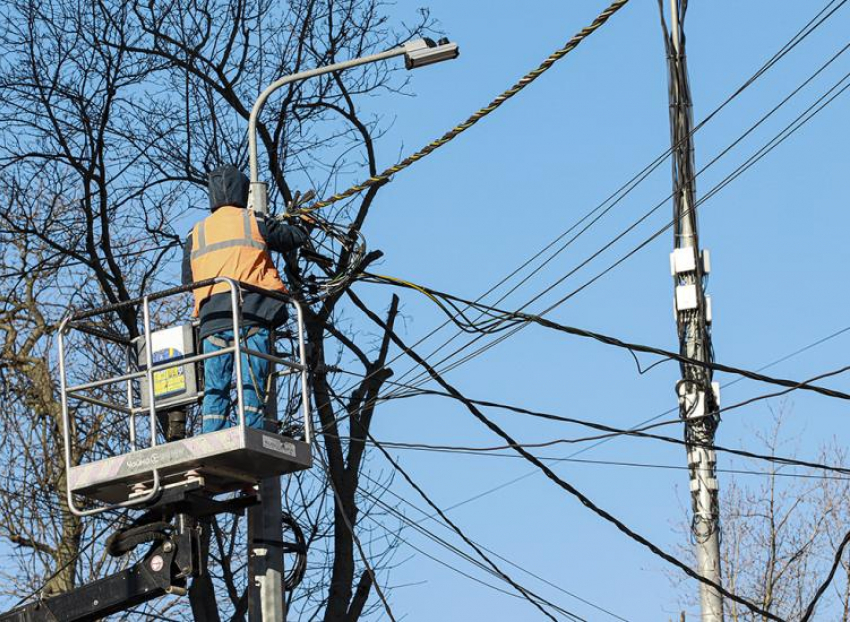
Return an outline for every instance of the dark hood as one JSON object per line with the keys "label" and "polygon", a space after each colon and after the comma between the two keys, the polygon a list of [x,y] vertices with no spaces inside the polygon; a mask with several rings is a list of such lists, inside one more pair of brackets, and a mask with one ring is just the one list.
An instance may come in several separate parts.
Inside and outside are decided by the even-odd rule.
{"label": "dark hood", "polygon": [[222,206],[228,205],[246,208],[248,199],[249,179],[233,165],[226,165],[212,171],[209,175],[208,190],[210,202],[210,209],[213,211]]}

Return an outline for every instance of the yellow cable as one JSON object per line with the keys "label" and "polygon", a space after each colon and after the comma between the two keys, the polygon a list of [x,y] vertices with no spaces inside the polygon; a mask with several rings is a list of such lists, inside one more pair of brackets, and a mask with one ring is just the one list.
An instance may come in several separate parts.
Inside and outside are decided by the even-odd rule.
{"label": "yellow cable", "polygon": [[536,68],[524,76],[512,87],[494,99],[491,103],[472,114],[468,119],[412,155],[363,182],[308,207],[297,210],[297,215],[313,212],[372,187],[389,181],[392,176],[413,164],[449,142],[491,113],[534,81],[556,62],[565,56],[606,22],[609,18],[623,7],[630,0],[616,0],[590,24],[573,37],[566,45],[552,54]]}

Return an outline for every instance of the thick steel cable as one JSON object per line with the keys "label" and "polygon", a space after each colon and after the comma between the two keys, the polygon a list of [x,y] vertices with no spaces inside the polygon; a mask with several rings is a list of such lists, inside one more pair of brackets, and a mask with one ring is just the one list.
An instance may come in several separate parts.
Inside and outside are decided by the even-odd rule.
{"label": "thick steel cable", "polygon": [[585,27],[561,48],[553,53],[536,68],[528,73],[510,88],[498,96],[486,106],[473,113],[469,118],[423,148],[380,173],[346,190],[298,211],[297,213],[309,213],[329,206],[339,201],[359,193],[371,187],[388,182],[394,175],[410,166],[451,141],[497,109],[507,101],[519,93],[575,48],[598,29],[607,22],[609,18],[622,8],[630,0],[616,0],[589,25]]}

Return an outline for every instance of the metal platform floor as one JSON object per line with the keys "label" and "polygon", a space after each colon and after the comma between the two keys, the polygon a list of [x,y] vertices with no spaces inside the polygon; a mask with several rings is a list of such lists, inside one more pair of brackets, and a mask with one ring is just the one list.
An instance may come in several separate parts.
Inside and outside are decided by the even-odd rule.
{"label": "metal platform floor", "polygon": [[73,467],[68,472],[69,489],[75,494],[106,503],[120,503],[128,500],[134,492],[134,484],[151,484],[153,468],[158,470],[163,487],[176,480],[185,480],[187,471],[193,470],[202,478],[204,489],[215,494],[235,490],[265,478],[290,473],[309,468],[312,463],[310,446],[306,443],[268,432],[249,428],[232,427],[224,430],[200,435]]}

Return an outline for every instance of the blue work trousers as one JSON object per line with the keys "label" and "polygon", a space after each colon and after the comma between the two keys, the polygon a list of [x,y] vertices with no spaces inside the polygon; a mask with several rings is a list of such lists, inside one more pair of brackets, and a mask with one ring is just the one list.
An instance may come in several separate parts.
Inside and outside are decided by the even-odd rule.
{"label": "blue work trousers", "polygon": [[[203,415],[202,433],[217,431],[230,427],[231,423],[228,418],[231,402],[230,394],[234,363],[234,357],[232,352],[204,360],[204,394],[202,411]],[[265,388],[270,366],[268,360],[255,356],[249,356],[242,351],[241,356],[243,401],[246,425],[253,428],[263,429],[264,417]],[[265,354],[270,354],[270,337],[268,328],[243,328],[241,346]],[[233,329],[216,333],[203,339],[203,353],[210,353],[218,351],[231,344],[233,339]],[[233,416],[238,426],[238,413],[234,404]]]}

